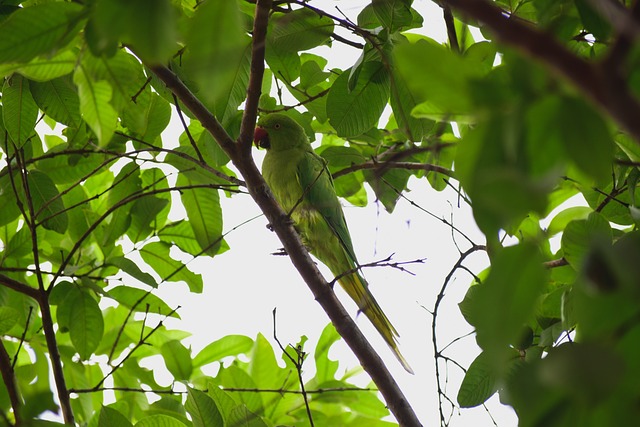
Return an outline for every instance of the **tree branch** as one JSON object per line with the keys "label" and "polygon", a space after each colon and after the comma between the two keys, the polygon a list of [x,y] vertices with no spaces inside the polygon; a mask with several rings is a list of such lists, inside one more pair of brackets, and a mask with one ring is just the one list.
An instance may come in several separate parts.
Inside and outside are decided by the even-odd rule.
{"label": "tree branch", "polygon": [[603,63],[590,62],[575,55],[550,35],[517,19],[513,19],[508,13],[486,0],[443,0],[443,2],[481,22],[494,33],[499,40],[536,60],[575,86],[595,104],[601,108],[636,140],[640,144],[640,104],[627,88],[621,86],[615,77],[607,73]]}
{"label": "tree branch", "polygon": [[17,292],[21,293],[30,297],[37,301],[40,299],[40,294],[38,290],[24,283],[18,281],[7,276],[3,274],[0,274],[0,285],[4,286]]}
{"label": "tree branch", "polygon": [[446,168],[437,165],[411,162],[401,162],[387,161],[383,162],[371,161],[356,164],[335,172],[332,176],[334,179],[358,170],[372,169],[376,170],[381,169],[395,169],[422,170],[428,172],[434,172],[442,174],[455,179],[456,177],[454,172]]}
{"label": "tree branch", "polygon": [[264,72],[264,68],[268,15],[271,8],[272,0],[263,0],[257,2],[253,28],[252,50],[249,81],[247,89],[247,96],[238,140],[240,145],[240,149],[245,155],[250,157],[252,145],[253,133],[257,117],[258,105],[261,93],[261,89]]}
{"label": "tree branch", "polygon": [[[251,141],[239,140],[243,148],[239,150],[217,120],[172,71],[160,66],[149,67],[183,103],[212,135],[227,154],[244,178],[249,192],[262,211],[281,241],[292,262],[340,334],[355,354],[382,394],[390,410],[402,426],[421,426],[420,422],[400,389],[381,359],[357,327],[319,271],[302,242],[293,225],[276,201],[251,157],[251,151],[244,148]],[[270,0],[257,0],[256,19],[267,19]],[[264,42],[262,33],[256,33],[253,38],[254,52],[258,52],[258,59],[263,58]],[[262,80],[263,66],[258,66],[251,70],[250,82],[258,82]],[[255,112],[244,111],[250,117],[243,119],[243,123],[249,123]],[[257,106],[257,99],[247,99],[246,106]],[[259,97],[259,91],[248,91],[248,97]],[[244,139],[251,136],[245,127]],[[260,29],[266,22],[254,25]]]}
{"label": "tree branch", "polygon": [[20,417],[21,413],[22,400],[18,391],[15,374],[9,355],[3,343],[0,340],[0,370],[14,414],[15,421],[15,425],[21,425],[21,421]]}

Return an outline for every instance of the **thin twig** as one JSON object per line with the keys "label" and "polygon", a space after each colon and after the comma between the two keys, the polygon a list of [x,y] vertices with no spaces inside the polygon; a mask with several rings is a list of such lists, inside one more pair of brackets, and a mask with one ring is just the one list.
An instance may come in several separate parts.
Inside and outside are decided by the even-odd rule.
{"label": "thin twig", "polygon": [[276,308],[274,308],[272,312],[273,318],[273,336],[284,355],[289,359],[296,368],[299,384],[301,388],[301,394],[303,398],[307,414],[311,427],[314,427],[313,419],[306,391],[305,390],[304,381],[302,377],[302,369],[305,358],[306,355],[302,349],[291,346],[297,354],[297,359],[294,359],[285,349],[280,342],[277,336],[276,319]]}

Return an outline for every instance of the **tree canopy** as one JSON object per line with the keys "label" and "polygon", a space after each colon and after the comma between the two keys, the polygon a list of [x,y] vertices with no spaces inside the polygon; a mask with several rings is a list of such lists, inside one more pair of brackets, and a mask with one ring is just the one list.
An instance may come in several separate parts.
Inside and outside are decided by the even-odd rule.
{"label": "tree canopy", "polygon": [[[281,111],[302,125],[333,176],[336,191],[345,204],[369,205],[366,188],[390,214],[405,195],[410,179],[454,195],[453,205],[469,204],[485,241],[475,242],[445,218],[441,220],[459,242],[459,252],[431,308],[434,363],[440,412],[432,417],[447,426],[449,410],[480,406],[496,393],[516,411],[521,425],[621,425],[638,418],[640,238],[637,193],[640,166],[639,5],[629,0],[440,0],[441,16],[422,16],[413,0],[371,0],[349,17],[325,2],[306,0],[60,0],[4,0],[0,2],[0,296],[0,423],[7,425],[173,426],[390,425],[389,413],[403,426],[422,425],[389,371],[342,306],[303,245],[291,221],[274,200],[253,160],[252,137],[257,115]],[[179,301],[164,301],[156,291],[168,282],[183,282],[193,294],[203,292],[204,278],[190,269],[188,260],[240,249],[226,243],[221,198],[251,197],[263,213],[296,269],[332,322],[318,339],[313,356],[305,352],[305,338],[295,345],[272,346],[264,336],[225,335],[194,354],[184,342],[189,333],[164,326],[168,318],[180,318]],[[453,366],[466,374],[455,396],[446,391],[443,365],[452,363],[437,338],[439,306],[455,274],[470,286],[459,307],[482,351],[469,366]],[[343,337],[372,380],[371,388],[356,387],[329,356],[331,345]],[[160,387],[146,361],[162,360],[176,387]],[[328,66],[335,46],[347,46],[354,56],[349,68]],[[445,21],[448,39],[444,44],[423,35],[433,19]],[[469,255],[486,252],[490,266],[481,272],[466,267]],[[183,124],[178,142],[162,137],[173,115]],[[182,204],[186,217],[176,220],[168,214],[174,204]],[[302,378],[303,362],[315,364],[314,378]],[[61,414],[56,421],[45,421],[47,410]]]}

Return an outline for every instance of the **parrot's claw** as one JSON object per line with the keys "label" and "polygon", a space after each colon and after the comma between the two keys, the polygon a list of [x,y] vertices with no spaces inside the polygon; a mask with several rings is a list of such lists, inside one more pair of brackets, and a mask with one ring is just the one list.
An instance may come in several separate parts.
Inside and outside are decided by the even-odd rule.
{"label": "parrot's claw", "polygon": [[[295,224],[292,218],[288,215],[285,215],[281,217],[280,218],[277,222],[282,225],[293,225]],[[274,223],[270,223],[266,226],[270,231],[274,231]]]}

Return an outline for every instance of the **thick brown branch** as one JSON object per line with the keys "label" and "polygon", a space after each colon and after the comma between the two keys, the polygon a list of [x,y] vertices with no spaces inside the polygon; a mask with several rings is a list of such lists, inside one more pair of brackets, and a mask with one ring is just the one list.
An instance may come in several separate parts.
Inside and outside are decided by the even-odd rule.
{"label": "thick brown branch", "polygon": [[542,64],[574,85],[587,97],[606,112],[640,144],[640,137],[640,103],[634,98],[626,87],[621,87],[617,79],[606,72],[602,64],[590,62],[575,55],[550,35],[517,19],[512,19],[508,13],[486,0],[442,0],[447,4],[479,21],[492,31],[500,41],[515,48]]}
{"label": "thick brown branch", "polygon": [[0,370],[2,377],[14,414],[16,425],[21,425],[21,421],[20,417],[21,413],[22,400],[18,391],[15,374],[9,355],[3,343],[0,340]]}
{"label": "thick brown branch", "polygon": [[250,156],[252,144],[252,138],[257,116],[258,106],[264,72],[264,68],[268,15],[271,8],[272,0],[263,0],[257,2],[253,28],[252,51],[249,82],[247,90],[247,98],[241,124],[239,139],[240,148],[245,154]]}
{"label": "thick brown branch", "polygon": [[[421,426],[420,422],[400,389],[381,359],[357,327],[319,271],[290,221],[275,200],[255,164],[249,150],[238,150],[233,142],[216,119],[179,79],[176,75],[164,67],[154,66],[152,70],[176,95],[212,135],[231,159],[244,178],[251,195],[264,214],[281,241],[292,262],[311,290],[315,298],[323,308],[340,334],[347,343],[378,387],[391,411],[402,426]],[[257,1],[257,9],[264,7],[269,1]],[[254,39],[257,49],[264,49],[259,40]],[[261,80],[262,75],[251,76],[250,81]],[[257,103],[257,99],[248,99],[246,105]],[[257,18],[267,19],[268,15],[257,13]],[[262,74],[262,66],[251,71]],[[260,95],[254,91],[247,94],[251,97]],[[251,118],[246,118],[243,122],[249,123]],[[255,114],[255,112],[247,112],[244,114]]]}
{"label": "thick brown branch", "polygon": [[30,297],[39,302],[40,294],[38,290],[14,279],[0,273],[0,285],[4,286],[17,292],[21,293]]}

